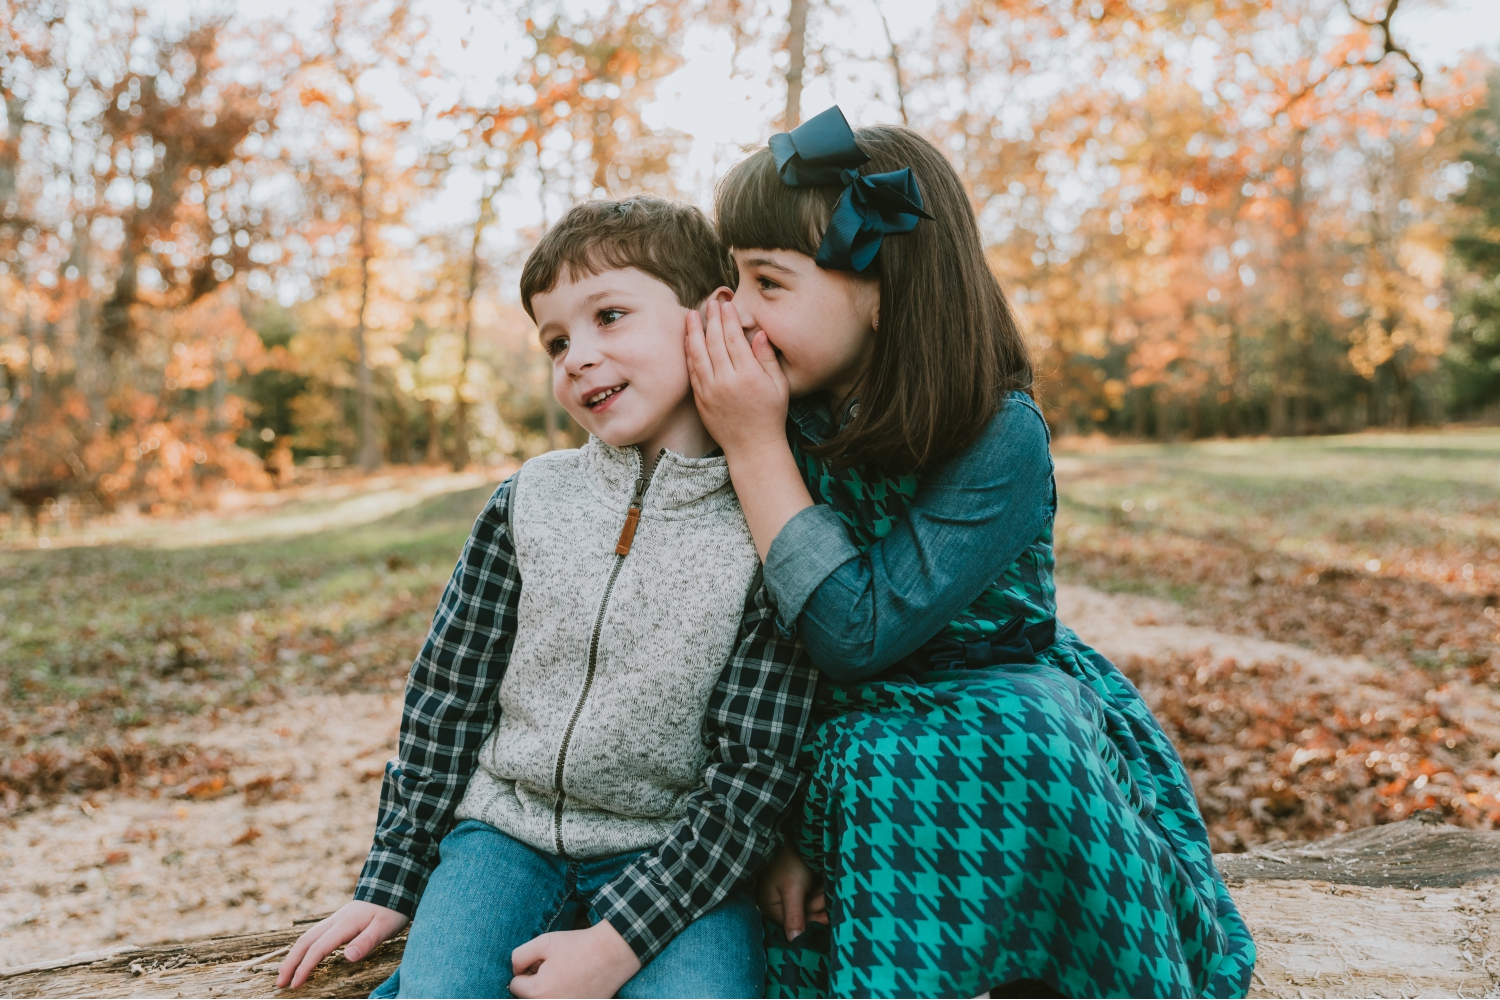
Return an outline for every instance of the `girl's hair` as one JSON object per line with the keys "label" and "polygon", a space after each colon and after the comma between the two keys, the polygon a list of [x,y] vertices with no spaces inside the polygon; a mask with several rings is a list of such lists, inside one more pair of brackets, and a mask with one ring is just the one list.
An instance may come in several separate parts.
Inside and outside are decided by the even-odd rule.
{"label": "girl's hair", "polygon": [[[841,466],[867,464],[894,475],[933,468],[962,451],[979,436],[1010,391],[1031,391],[1034,367],[1003,290],[985,261],[974,211],[960,178],[938,148],[909,127],[875,126],[854,130],[858,145],[871,159],[859,172],[876,173],[911,167],[931,220],[920,221],[912,233],[885,237],[873,264],[860,277],[881,281],[879,319],[872,348],[852,392],[861,401],[848,423],[816,451]],[[762,148],[735,166],[719,185],[715,197],[719,238],[730,248],[784,249],[815,257],[842,187],[791,187],[781,181],[769,148]]]}

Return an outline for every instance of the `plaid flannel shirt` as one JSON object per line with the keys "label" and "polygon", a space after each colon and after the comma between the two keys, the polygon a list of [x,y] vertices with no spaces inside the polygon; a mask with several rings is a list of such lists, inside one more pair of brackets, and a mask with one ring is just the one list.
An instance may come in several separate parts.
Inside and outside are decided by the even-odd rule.
{"label": "plaid flannel shirt", "polygon": [[[780,818],[798,794],[803,780],[795,763],[811,717],[816,674],[799,643],[780,634],[766,589],[757,585],[748,596],[735,646],[714,689],[702,728],[709,751],[702,784],[689,795],[685,813],[664,842],[646,852],[589,902],[598,918],[610,921],[646,964],[679,932],[726,897],[781,847]],[[412,915],[438,859],[438,846],[476,768],[479,750],[498,722],[498,692],[513,645],[522,582],[509,529],[510,483],[500,485],[478,518],[441,600],[424,646],[413,664],[406,688],[398,758],[386,764],[374,841],[359,879],[354,897]]]}

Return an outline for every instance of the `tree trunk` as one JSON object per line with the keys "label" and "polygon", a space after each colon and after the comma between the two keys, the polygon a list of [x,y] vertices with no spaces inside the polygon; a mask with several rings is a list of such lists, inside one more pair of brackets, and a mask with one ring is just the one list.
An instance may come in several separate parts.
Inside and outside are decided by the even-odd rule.
{"label": "tree trunk", "polygon": [[25,124],[25,101],[9,90],[0,89],[0,98],[5,104],[7,131],[6,140],[0,146],[0,220],[11,219],[13,226],[19,211],[19,204],[17,200],[17,177],[19,165],[19,149],[21,132]]}
{"label": "tree trunk", "polygon": [[909,124],[908,114],[905,103],[905,92],[903,71],[901,66],[899,49],[895,41],[881,3],[877,0],[875,4],[888,44],[889,54],[888,58],[892,68],[899,111],[903,124]]}
{"label": "tree trunk", "polygon": [[787,46],[789,53],[789,63],[786,75],[787,89],[783,126],[784,130],[789,131],[800,123],[801,99],[805,61],[806,27],[810,0],[791,0],[788,25]]}
{"label": "tree trunk", "polygon": [[1280,430],[1273,426],[1272,434],[1306,433],[1309,413],[1310,376],[1310,318],[1313,308],[1305,175],[1305,155],[1306,129],[1301,129],[1295,134],[1291,151],[1293,187],[1289,197],[1290,223],[1293,228],[1287,251],[1283,256],[1283,266],[1287,269],[1294,287],[1293,304],[1287,330],[1277,353],[1277,367],[1274,378],[1281,390]]}
{"label": "tree trunk", "polygon": [[1272,341],[1272,368],[1271,397],[1268,416],[1270,436],[1284,436],[1288,431],[1288,400],[1291,378],[1288,361],[1289,325],[1286,320],[1273,324],[1271,333]]}
{"label": "tree trunk", "polygon": [[1401,362],[1399,353],[1386,362],[1391,375],[1393,403],[1391,409],[1391,422],[1396,429],[1405,430],[1411,428],[1413,416],[1413,395],[1411,381]]}
{"label": "tree trunk", "polygon": [[442,458],[440,425],[435,401],[429,398],[424,401],[424,412],[427,429],[427,440],[424,459],[425,464],[433,466],[441,464]]}
{"label": "tree trunk", "polygon": [[359,304],[354,334],[357,357],[357,377],[359,448],[358,465],[367,472],[380,468],[382,458],[378,432],[372,371],[368,359],[366,331],[366,313],[369,299],[371,251],[367,210],[368,162],[364,147],[365,135],[359,120],[362,108],[357,99],[354,105],[354,127],[357,143],[358,179],[355,195],[358,218],[357,237],[360,281]]}
{"label": "tree trunk", "polygon": [[479,252],[484,231],[494,220],[493,199],[499,188],[505,181],[507,174],[503,174],[495,185],[486,184],[481,195],[478,214],[472,233],[468,274],[463,302],[462,359],[455,392],[453,470],[461,471],[468,466],[471,460],[468,442],[468,403],[464,396],[468,364],[471,357],[473,320],[473,302],[476,295],[479,278],[480,264]]}
{"label": "tree trunk", "polygon": [[[1429,996],[1490,995],[1500,983],[1486,963],[1500,943],[1500,834],[1411,820],[1364,829],[1307,844],[1273,843],[1246,853],[1213,856],[1256,943],[1258,955],[1250,995],[1265,997]],[[320,962],[309,981],[299,990],[274,990],[276,968],[289,947],[320,916],[310,916],[282,929],[142,947],[128,944],[0,972],[0,997],[197,996],[364,997],[399,965],[406,941],[404,933],[376,947],[364,961],[350,965],[337,952]]]}
{"label": "tree trunk", "polygon": [[1238,324],[1230,323],[1228,327],[1229,331],[1226,348],[1227,362],[1225,376],[1226,394],[1224,427],[1226,435],[1233,438],[1240,434],[1240,423],[1238,386],[1241,360],[1240,356],[1241,346]]}

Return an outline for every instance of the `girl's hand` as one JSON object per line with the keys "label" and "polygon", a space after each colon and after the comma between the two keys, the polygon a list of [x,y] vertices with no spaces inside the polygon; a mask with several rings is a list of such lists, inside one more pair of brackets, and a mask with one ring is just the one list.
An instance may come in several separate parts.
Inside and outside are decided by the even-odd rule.
{"label": "girl's hand", "polygon": [[829,924],[825,893],[815,874],[802,860],[794,848],[788,843],[760,875],[758,887],[758,904],[763,915],[782,925],[788,941],[793,941],[805,931],[807,922]]}
{"label": "girl's hand", "polygon": [[346,904],[333,914],[314,925],[299,938],[281,964],[278,973],[277,986],[297,988],[303,985],[321,960],[346,943],[344,955],[350,963],[362,960],[380,943],[394,935],[408,923],[408,917],[397,911],[368,902],[355,900]]}
{"label": "girl's hand", "polygon": [[732,303],[711,299],[705,304],[706,321],[701,321],[696,311],[688,312],[686,350],[690,378],[698,411],[707,430],[733,463],[736,456],[767,446],[786,450],[785,426],[789,400],[789,385],[764,331],[758,331],[753,342],[747,342],[737,311]]}

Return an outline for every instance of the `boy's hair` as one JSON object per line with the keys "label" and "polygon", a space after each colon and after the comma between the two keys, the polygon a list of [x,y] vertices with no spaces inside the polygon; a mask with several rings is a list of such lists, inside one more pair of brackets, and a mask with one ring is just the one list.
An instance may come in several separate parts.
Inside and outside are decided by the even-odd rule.
{"label": "boy's hair", "polygon": [[[970,199],[953,167],[936,146],[911,129],[896,125],[855,129],[857,144],[871,159],[858,170],[866,175],[910,167],[932,220],[920,221],[911,233],[886,237],[870,269],[850,276],[880,281],[879,326],[852,393],[863,401],[846,425],[817,451],[840,465],[869,464],[891,474],[930,469],[963,450],[979,436],[1009,391],[1031,391],[1033,368],[1028,350],[999,283],[987,265]],[[769,148],[762,148],[735,166],[716,189],[716,213],[719,235],[728,247],[790,250],[815,257],[842,187],[787,186],[780,178]]]}
{"label": "boy's hair", "polygon": [[736,274],[732,259],[705,214],[694,206],[643,196],[620,201],[593,201],[576,205],[542,237],[527,259],[520,280],[521,303],[533,320],[532,297],[552,291],[561,279],[570,281],[612,269],[636,268],[670,287],[683,307],[696,308],[719,286],[735,287]]}

